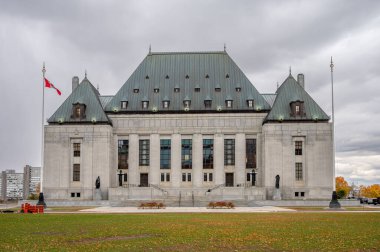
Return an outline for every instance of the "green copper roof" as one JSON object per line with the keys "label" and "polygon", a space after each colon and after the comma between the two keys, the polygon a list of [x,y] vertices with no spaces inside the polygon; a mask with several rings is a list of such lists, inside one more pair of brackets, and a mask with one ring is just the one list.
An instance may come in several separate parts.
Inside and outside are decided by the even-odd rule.
{"label": "green copper roof", "polygon": [[[124,112],[159,111],[157,112],[174,111],[182,111],[185,109],[184,104],[184,100],[190,100],[190,111],[203,111],[212,112],[217,110],[230,111],[244,111],[269,110],[270,106],[226,52],[165,53],[150,53],[146,57],[114,97],[106,106],[105,110],[109,112],[113,111]],[[128,101],[127,109],[121,111],[121,101]],[[248,99],[254,99],[254,108],[249,108],[247,104]],[[142,109],[142,101],[149,101],[148,109]],[[163,101],[167,99],[170,103],[168,108],[163,108]],[[204,102],[206,100],[211,100],[211,108],[206,108]],[[232,100],[232,108],[226,108],[226,100]]]}
{"label": "green copper roof", "polygon": [[[328,115],[324,112],[299,83],[290,75],[279,88],[277,91],[277,95],[271,110],[264,121],[306,121],[315,120],[328,121],[329,119]],[[290,102],[302,101],[304,105],[304,110],[305,114],[303,116],[299,116],[293,117],[291,114],[291,109]]]}
{"label": "green copper roof", "polygon": [[261,94],[263,97],[272,108],[273,105],[277,95],[275,94]]}
{"label": "green copper roof", "polygon": [[[99,93],[93,86],[86,77],[80,84],[69,96],[64,102],[57,110],[48,120],[49,123],[84,123],[88,122],[105,123],[110,123],[108,118],[103,109],[101,101],[99,97]],[[73,109],[73,105],[78,103],[86,105],[86,112],[85,110],[86,117],[80,120],[72,118]]]}

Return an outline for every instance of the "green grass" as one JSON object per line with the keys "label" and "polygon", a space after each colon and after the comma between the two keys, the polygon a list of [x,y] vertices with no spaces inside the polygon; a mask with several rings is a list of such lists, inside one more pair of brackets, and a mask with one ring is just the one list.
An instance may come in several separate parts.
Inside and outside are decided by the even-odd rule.
{"label": "green grass", "polygon": [[59,251],[203,251],[266,251],[275,250],[288,251],[292,250],[301,251],[359,251],[380,251],[380,213],[299,213],[209,214],[204,213],[184,214],[42,214],[0,214],[0,251],[46,251],[50,250]]}

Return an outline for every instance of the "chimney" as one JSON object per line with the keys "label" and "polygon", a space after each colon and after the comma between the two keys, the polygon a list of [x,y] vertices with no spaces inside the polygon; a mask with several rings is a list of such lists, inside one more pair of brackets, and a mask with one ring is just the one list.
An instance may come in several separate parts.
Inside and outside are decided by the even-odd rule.
{"label": "chimney", "polygon": [[79,78],[76,76],[75,75],[72,79],[72,91],[74,91],[79,85]]}
{"label": "chimney", "polygon": [[297,75],[297,81],[305,90],[305,81],[304,74],[301,73]]}

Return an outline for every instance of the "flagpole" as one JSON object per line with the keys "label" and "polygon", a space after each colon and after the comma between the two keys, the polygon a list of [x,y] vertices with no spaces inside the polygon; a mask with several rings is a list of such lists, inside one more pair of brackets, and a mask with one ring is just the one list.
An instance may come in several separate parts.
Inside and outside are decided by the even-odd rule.
{"label": "flagpole", "polygon": [[45,67],[45,61],[43,64],[42,72],[43,76],[42,83],[42,122],[41,126],[42,130],[41,143],[41,161],[40,180],[40,187],[39,200],[37,204],[38,205],[43,205],[45,209],[46,208],[46,204],[44,200],[43,189],[43,179],[44,159],[44,102],[45,78],[45,74],[46,70]]}
{"label": "flagpole", "polygon": [[341,207],[340,204],[337,199],[335,176],[335,149],[336,151],[335,142],[335,126],[334,107],[334,96],[333,77],[333,70],[334,66],[333,61],[331,56],[330,68],[331,70],[331,84],[332,104],[332,137],[333,149],[332,153],[333,157],[332,156],[333,164],[333,168],[332,166],[333,172],[333,189],[332,198],[329,205],[330,208],[339,208]]}

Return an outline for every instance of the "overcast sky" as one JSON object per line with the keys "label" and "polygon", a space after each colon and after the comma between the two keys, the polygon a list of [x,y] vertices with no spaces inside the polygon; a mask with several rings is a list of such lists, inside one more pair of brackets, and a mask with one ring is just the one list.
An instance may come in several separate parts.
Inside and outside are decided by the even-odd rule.
{"label": "overcast sky", "polygon": [[379,115],[380,95],[380,1],[204,1],[73,1],[12,1],[0,0],[0,126],[0,170],[11,169],[21,170],[25,165],[40,166],[42,86],[42,63],[46,62],[46,77],[62,90],[62,96],[58,96],[53,90],[45,90],[45,118],[50,117],[71,92],[71,78],[76,75],[82,79],[86,69],[90,82],[99,86],[101,95],[114,95],[147,54],[150,43],[153,51],[221,51],[225,42],[229,54],[261,93],[275,93],[276,82],[282,83],[288,75],[290,65],[294,76],[301,72],[305,74],[306,89],[327,113],[331,116],[330,56],[333,56],[335,67],[334,75],[336,124],[336,174],[358,184],[380,183],[380,119]]}

